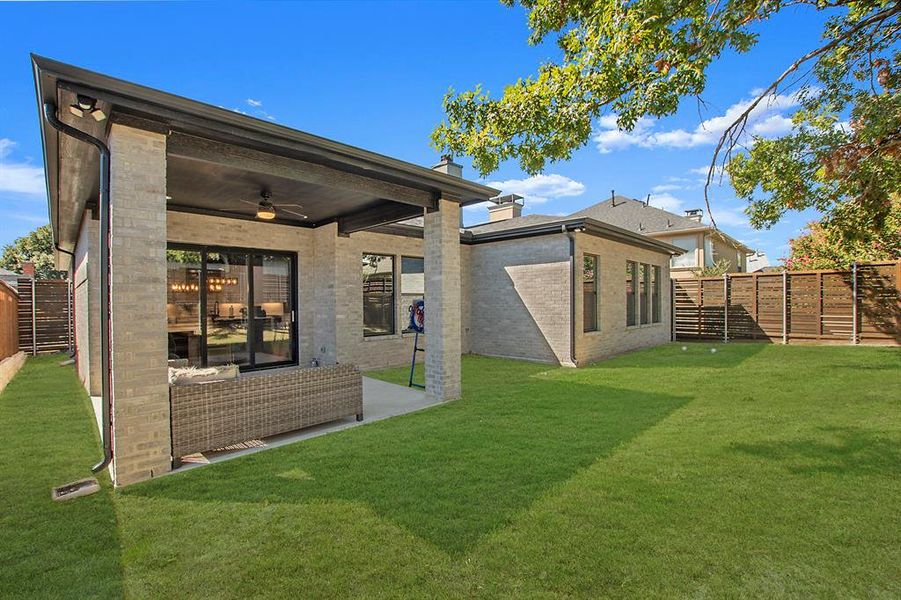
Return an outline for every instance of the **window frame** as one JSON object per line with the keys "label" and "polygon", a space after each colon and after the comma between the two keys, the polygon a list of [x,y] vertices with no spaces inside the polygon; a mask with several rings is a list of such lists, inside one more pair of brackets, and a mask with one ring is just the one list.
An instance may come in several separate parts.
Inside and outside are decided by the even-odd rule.
{"label": "window frame", "polygon": [[209,253],[240,254],[246,255],[248,284],[247,296],[245,303],[249,312],[254,304],[253,267],[253,258],[259,256],[283,256],[289,258],[292,281],[290,289],[290,305],[292,316],[291,330],[292,338],[291,350],[293,356],[292,360],[267,363],[257,367],[255,357],[257,349],[253,346],[255,319],[248,319],[248,365],[238,365],[239,372],[261,371],[267,369],[299,365],[298,292],[298,257],[296,252],[255,248],[172,242],[167,241],[166,250],[198,252],[201,254],[201,268],[199,276],[199,300],[201,343],[201,367],[207,367],[208,363],[207,285]]}
{"label": "window frame", "polygon": [[658,324],[662,322],[662,301],[661,296],[662,284],[661,280],[662,274],[662,268],[658,265],[650,265],[651,269],[651,324]]}
{"label": "window frame", "polygon": [[[425,263],[424,256],[408,255],[401,254],[400,257],[400,293],[399,295],[402,301],[405,296],[411,296],[416,294],[408,294],[404,291],[403,284],[403,263],[404,259],[412,259],[421,260],[423,264],[423,279],[425,275]],[[409,315],[402,315],[402,320],[403,326],[401,330],[401,334],[411,334],[416,332],[409,328]],[[424,300],[425,296],[425,283],[423,280],[423,292],[420,297]]]}
{"label": "window frame", "polygon": [[[638,310],[638,262],[633,260],[626,260],[626,273],[631,276],[627,278],[626,293],[626,328],[637,327],[639,319]],[[629,288],[630,284],[632,292],[631,304],[632,312],[632,322],[630,322],[630,318],[629,307],[630,309]]]}
{"label": "window frame", "polygon": [[[583,253],[582,284],[582,293],[583,333],[591,333],[600,331],[600,278],[599,270],[600,264],[600,255],[588,253]],[[585,263],[586,259],[593,259],[593,281],[594,307],[594,322],[592,328],[586,328],[586,314],[587,316],[585,297],[586,299],[585,282]]]}
{"label": "window frame", "polygon": [[638,293],[638,325],[645,326],[651,324],[651,292],[650,287],[651,279],[650,270],[651,264],[643,263],[638,263],[639,267],[638,272],[638,282],[639,286]]}
{"label": "window frame", "polygon": [[363,312],[361,325],[362,326],[363,339],[378,338],[397,335],[397,256],[393,254],[380,252],[369,252],[363,251],[361,255],[361,308],[365,308],[365,297],[366,293],[363,289],[364,276],[362,272],[362,259],[366,256],[377,256],[391,259],[391,279],[392,283],[391,290],[391,327],[389,332],[377,332],[367,333],[366,329],[365,314],[365,309]]}

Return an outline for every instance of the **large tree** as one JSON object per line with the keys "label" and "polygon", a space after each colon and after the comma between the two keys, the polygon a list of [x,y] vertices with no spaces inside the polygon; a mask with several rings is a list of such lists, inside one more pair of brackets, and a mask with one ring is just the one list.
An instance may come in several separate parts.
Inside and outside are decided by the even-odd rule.
{"label": "large tree", "polygon": [[0,267],[19,272],[24,262],[31,262],[35,264],[36,277],[41,278],[57,278],[65,274],[56,270],[53,259],[54,247],[50,225],[44,225],[24,236],[18,238],[4,247],[0,259]]}
{"label": "large tree", "polygon": [[897,196],[892,199],[892,206],[882,226],[861,231],[852,239],[843,234],[843,228],[829,223],[814,222],[809,225],[807,231],[790,241],[790,254],[785,260],[785,267],[791,270],[830,269],[846,269],[853,261],[882,261],[901,257],[901,197]]}
{"label": "large tree", "polygon": [[[519,0],[527,11],[533,45],[556,35],[562,58],[539,67],[537,75],[519,79],[496,98],[479,87],[459,94],[451,90],[443,101],[447,119],[433,131],[433,143],[438,149],[472,156],[475,167],[484,175],[496,170],[503,160],[514,159],[529,173],[541,172],[549,161],[565,160],[589,140],[595,120],[606,114],[615,114],[620,129],[631,130],[640,118],[672,115],[686,97],[702,99],[709,67],[727,52],[747,53],[757,42],[759,32],[773,16],[787,9],[829,14],[820,45],[805,50],[774,74],[772,79],[725,130],[711,157],[705,193],[722,166],[726,166],[737,194],[747,200],[752,225],[768,228],[787,211],[815,207],[825,215],[824,225],[838,228],[851,240],[870,228],[883,226],[889,211],[888,193],[899,190],[901,129],[899,50],[901,2],[881,0]],[[778,95],[790,94],[800,102],[792,134],[773,140],[750,139],[745,129],[752,111]]]}

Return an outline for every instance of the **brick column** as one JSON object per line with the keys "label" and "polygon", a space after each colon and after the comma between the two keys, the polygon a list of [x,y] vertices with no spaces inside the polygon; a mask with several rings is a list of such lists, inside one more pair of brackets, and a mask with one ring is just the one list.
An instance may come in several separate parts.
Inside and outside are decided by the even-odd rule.
{"label": "brick column", "polygon": [[338,343],[337,336],[339,315],[337,313],[337,245],[338,235],[337,222],[318,227],[313,230],[313,240],[314,260],[312,261],[313,275],[312,279],[314,304],[313,311],[313,354],[323,366],[333,364],[338,360],[337,347]]}
{"label": "brick column", "polygon": [[459,399],[461,391],[461,262],[459,233],[460,205],[449,200],[439,200],[438,210],[425,215],[424,231],[425,253],[425,278],[426,330],[427,338],[425,366],[426,392],[432,396],[442,400]]}
{"label": "brick column", "polygon": [[164,135],[112,124],[109,137],[111,156],[111,313],[114,479],[115,485],[123,485],[151,478],[171,469],[170,416],[168,395],[167,362],[168,357],[166,299],[167,272],[166,259],[166,139]]}

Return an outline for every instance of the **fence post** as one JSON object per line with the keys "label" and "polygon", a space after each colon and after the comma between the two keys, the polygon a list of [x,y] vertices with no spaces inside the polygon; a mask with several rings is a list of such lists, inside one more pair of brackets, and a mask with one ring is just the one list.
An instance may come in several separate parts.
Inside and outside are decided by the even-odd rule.
{"label": "fence post", "polygon": [[724,330],[723,339],[724,343],[728,342],[728,274],[723,274],[724,294]]}
{"label": "fence post", "polygon": [[858,344],[858,288],[858,262],[855,260],[852,264],[852,344]]}
{"label": "fence post", "polygon": [[675,292],[675,280],[670,277],[671,291],[671,341],[676,341],[676,317],[675,313],[676,311]]}
{"label": "fence post", "polygon": [[73,350],[72,320],[72,295],[73,291],[71,279],[67,278],[66,295],[67,293],[67,338],[68,352],[71,354]]}
{"label": "fence post", "polygon": [[788,298],[788,289],[787,282],[788,278],[787,271],[783,270],[782,273],[782,289],[783,299],[782,322],[782,341],[783,345],[787,344],[787,320]]}
{"label": "fence post", "polygon": [[37,352],[37,343],[36,320],[36,294],[35,277],[32,275],[31,282],[31,327],[33,356],[36,356]]}

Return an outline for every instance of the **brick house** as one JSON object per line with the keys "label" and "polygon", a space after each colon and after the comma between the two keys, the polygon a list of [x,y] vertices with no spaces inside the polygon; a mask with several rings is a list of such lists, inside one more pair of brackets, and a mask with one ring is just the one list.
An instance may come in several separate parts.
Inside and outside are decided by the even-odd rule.
{"label": "brick house", "polygon": [[643,201],[620,196],[615,197],[580,210],[572,215],[592,218],[675,245],[683,250],[682,254],[673,257],[671,264],[671,277],[675,279],[695,276],[697,271],[723,261],[728,264],[728,273],[748,272],[748,256],[755,254],[752,249],[721,230],[702,222],[703,213],[701,209],[686,210],[684,216],[651,206]]}
{"label": "brick house", "polygon": [[[198,366],[238,365],[243,372],[351,363],[365,369],[409,363],[414,336],[405,331],[410,300],[426,297],[425,392],[441,400],[460,397],[460,354],[473,353],[573,365],[668,341],[671,333],[669,262],[680,250],[672,245],[587,217],[519,218],[516,198],[497,198],[499,191],[462,178],[462,169],[447,157],[430,169],[40,57],[33,57],[51,218],[59,268],[71,271],[75,292],[77,370],[88,391],[103,400],[105,445],[116,485],[140,481],[172,468],[168,365],[172,359]],[[495,198],[489,224],[461,229],[461,207]]]}

